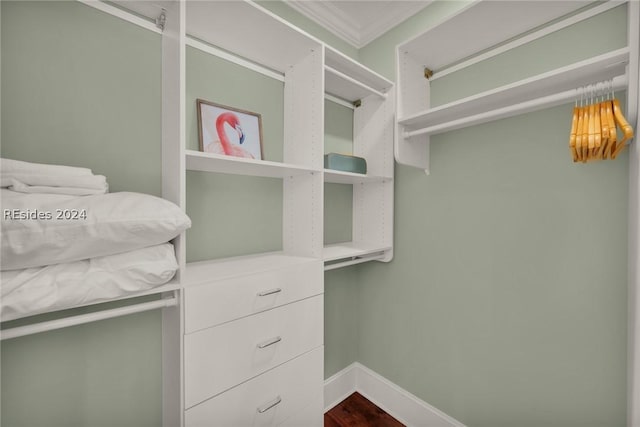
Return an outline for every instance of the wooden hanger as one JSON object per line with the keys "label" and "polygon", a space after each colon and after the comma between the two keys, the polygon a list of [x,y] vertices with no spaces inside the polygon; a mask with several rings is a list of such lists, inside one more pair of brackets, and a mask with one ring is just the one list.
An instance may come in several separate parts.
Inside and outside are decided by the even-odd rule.
{"label": "wooden hanger", "polygon": [[594,147],[591,156],[591,160],[599,160],[599,154],[601,149],[602,143],[602,137],[601,114],[601,102],[598,102],[598,88],[597,84],[595,89],[594,110],[594,116],[595,120],[594,129]]}
{"label": "wooden hanger", "polygon": [[[582,145],[583,135],[584,113],[584,106],[580,105],[578,108],[577,115],[578,115],[576,133],[576,145],[575,143],[576,151],[576,161],[582,161]],[[582,98],[581,103],[582,105]]]}
{"label": "wooden hanger", "polygon": [[[611,154],[615,151],[616,146],[618,137],[618,133],[616,129],[616,124],[615,120],[613,116],[613,107],[611,103],[611,99],[613,96],[613,92],[608,91],[608,99],[604,102],[605,110],[605,115],[607,126],[609,133],[609,137],[607,141],[607,146],[602,152],[602,158],[606,160],[611,158]],[[613,88],[613,80],[609,83],[611,88]]]}
{"label": "wooden hanger", "polygon": [[609,129],[609,142],[607,151],[604,154],[604,159],[611,159],[611,153],[615,150],[617,142],[617,133],[615,121],[613,114],[613,109],[612,104],[610,99],[606,103],[606,110],[607,118]]}
{"label": "wooden hanger", "polygon": [[609,140],[609,125],[606,106],[606,102],[604,99],[599,103],[598,107],[600,111],[600,124],[601,146],[595,156],[599,159],[604,159],[605,154],[608,148]]}
{"label": "wooden hanger", "polygon": [[595,113],[594,114],[595,121],[594,128],[594,147],[591,153],[591,158],[594,160],[599,160],[598,155],[600,151],[601,147],[602,140],[601,135],[601,120],[600,107],[600,103],[594,103],[594,109]]}
{"label": "wooden hanger", "polygon": [[621,129],[623,133],[623,138],[617,145],[614,150],[611,154],[611,158],[615,159],[620,152],[626,147],[626,142],[631,139],[635,135],[633,129],[626,119],[623,114],[618,100],[614,98],[612,102],[613,108],[613,115],[617,124]]}
{"label": "wooden hanger", "polygon": [[[602,90],[598,90],[600,84],[592,85],[580,89],[580,98],[576,98],[572,116],[572,122],[569,140],[570,153],[574,162],[580,161],[584,163],[593,160],[614,159],[624,150],[628,141],[634,137],[634,130],[624,116],[619,102],[615,97],[613,90],[613,79],[602,84]],[[617,140],[618,126],[621,130],[623,135],[621,142]]]}
{"label": "wooden hanger", "polygon": [[590,106],[586,104],[583,108],[583,117],[582,140],[582,145],[581,162],[586,163],[588,159],[589,141],[589,135],[590,113]]}
{"label": "wooden hanger", "polygon": [[593,87],[591,93],[591,97],[589,105],[589,118],[588,133],[589,131],[588,139],[588,143],[586,159],[587,161],[593,159],[593,155],[595,148],[596,124],[596,110],[594,101],[593,96]]}
{"label": "wooden hanger", "polygon": [[570,133],[569,144],[570,149],[572,156],[573,161],[576,162],[578,161],[578,151],[576,146],[578,123],[579,119],[578,117],[580,110],[577,103],[577,98],[573,110],[572,125]]}
{"label": "wooden hanger", "polygon": [[605,82],[601,98],[601,102],[599,103],[600,117],[601,121],[600,122],[601,146],[595,156],[599,159],[604,159],[607,148],[608,150],[609,138],[609,122],[608,122],[606,105],[607,87]]}

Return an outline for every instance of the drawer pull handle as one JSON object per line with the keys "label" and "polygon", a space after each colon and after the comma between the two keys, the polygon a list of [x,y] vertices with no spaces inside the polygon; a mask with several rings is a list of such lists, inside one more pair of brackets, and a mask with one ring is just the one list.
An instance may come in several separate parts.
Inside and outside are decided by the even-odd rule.
{"label": "drawer pull handle", "polygon": [[282,402],[282,400],[280,396],[276,396],[278,397],[273,401],[269,403],[262,407],[258,407],[257,410],[258,413],[263,413],[267,411],[276,406]]}
{"label": "drawer pull handle", "polygon": [[264,342],[257,345],[258,348],[262,349],[268,347],[277,343],[281,341],[283,339],[279,336]]}
{"label": "drawer pull handle", "polygon": [[280,288],[276,288],[274,289],[269,290],[261,292],[260,292],[256,295],[261,297],[270,295],[278,293],[282,291],[282,289]]}

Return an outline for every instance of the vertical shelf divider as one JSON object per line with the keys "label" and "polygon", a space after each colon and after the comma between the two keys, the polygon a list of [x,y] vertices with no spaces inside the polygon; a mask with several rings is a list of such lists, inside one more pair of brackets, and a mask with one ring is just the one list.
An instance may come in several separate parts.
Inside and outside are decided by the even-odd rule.
{"label": "vertical shelf divider", "polygon": [[284,162],[304,165],[320,172],[299,176],[292,176],[284,179],[283,186],[283,249],[286,254],[320,258],[322,254],[323,219],[322,215],[323,201],[322,164],[324,81],[323,77],[324,63],[324,47],[319,43],[305,58],[285,72],[285,103]]}
{"label": "vertical shelf divider", "polygon": [[[185,3],[181,1],[172,1],[166,5],[164,12],[166,19],[162,35],[162,196],[175,203],[184,211],[186,210],[185,191],[185,106]],[[184,426],[182,366],[183,348],[182,301],[182,293],[179,289],[173,292],[178,301],[177,305],[162,309],[162,419],[163,427]],[[185,231],[173,241],[179,266],[176,279],[179,284],[186,266],[186,258]]]}

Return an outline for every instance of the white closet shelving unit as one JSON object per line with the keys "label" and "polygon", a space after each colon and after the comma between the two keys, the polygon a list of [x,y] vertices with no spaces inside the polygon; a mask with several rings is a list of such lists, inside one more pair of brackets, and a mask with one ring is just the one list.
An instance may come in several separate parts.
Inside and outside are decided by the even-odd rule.
{"label": "white closet shelving unit", "polygon": [[[215,2],[216,14],[209,12],[212,6],[205,2],[186,3],[186,44],[210,52],[230,53],[232,61],[285,81],[285,121],[284,162],[252,161],[186,150],[186,169],[279,178],[284,178],[285,210],[283,245],[284,253],[322,258],[325,262],[344,261],[326,268],[333,268],[373,259],[387,261],[392,260],[393,217],[393,115],[395,111],[393,83],[254,4],[241,2]],[[344,101],[359,104],[354,113],[354,154],[368,159],[367,175],[323,169],[322,104],[325,93]],[[312,232],[316,241],[321,235],[322,190],[319,186],[323,182],[354,185],[352,237],[350,242],[324,246],[321,242],[308,240],[304,243],[304,236]],[[307,195],[310,199],[293,203],[289,195],[295,192]],[[315,219],[312,227],[296,223],[310,216]],[[299,143],[310,137],[312,142],[305,144]],[[317,185],[306,188],[313,181]],[[242,23],[233,22],[234,16]]]}
{"label": "white closet shelving unit", "polygon": [[[224,425],[253,424],[258,416],[261,425],[323,425],[323,314],[324,270],[371,260],[390,261],[393,255],[393,143],[395,96],[392,83],[251,1],[182,1],[140,2],[119,1],[112,3],[86,1],[90,5],[162,34],[163,101],[163,196],[185,209],[186,174],[188,170],[281,179],[283,187],[282,251],[188,263],[185,259],[185,233],[175,240],[180,266],[180,305],[163,309],[163,422],[165,426]],[[186,149],[186,94],[186,46],[227,60],[284,83],[284,124],[283,161],[248,160]],[[346,105],[354,104],[354,155],[365,157],[369,166],[367,175],[323,169],[325,95]],[[352,241],[328,246],[323,245],[324,182],[353,185]],[[156,20],[165,26],[161,31],[154,27]]]}
{"label": "white closet shelving unit", "polygon": [[[303,416],[307,425],[320,425],[322,421],[323,323],[322,224],[323,188],[322,174],[323,114],[323,45],[272,14],[251,3],[241,1],[227,2],[182,2],[184,18],[182,50],[187,45],[218,56],[284,82],[284,134],[282,162],[244,159],[185,150],[185,169],[228,174],[280,178],[283,186],[282,251],[186,264],[184,278],[183,392],[181,406],[172,408],[173,415],[180,418],[173,425],[193,426],[207,424],[215,425],[252,424],[255,417],[266,425],[281,425],[291,418]],[[307,382],[303,387],[294,380],[303,376]]]}
{"label": "white closet shelving unit", "polygon": [[[626,91],[627,102],[625,115],[637,133],[640,120],[638,102],[640,95],[640,3],[636,1],[608,1],[589,4],[568,1],[540,2],[532,1],[502,2],[478,1],[472,3],[444,21],[421,34],[399,45],[396,50],[397,108],[395,158],[400,163],[429,171],[429,152],[430,136],[449,131],[558,105],[574,102],[580,95],[579,87],[612,79],[613,89]],[[575,63],[439,106],[431,107],[430,96],[430,82],[605,12],[617,7],[625,7],[627,15],[627,41],[626,46]],[[640,329],[640,271],[638,202],[640,195],[638,152],[637,144],[633,144],[630,151],[629,266],[629,359],[628,427],[640,425],[640,341],[637,334]],[[593,28],[597,32],[606,32],[607,28]]]}
{"label": "white closet shelving unit", "polygon": [[[398,88],[395,157],[398,162],[429,171],[429,150],[430,136],[441,133],[574,101],[579,94],[578,87],[612,79],[616,90],[629,89],[626,112],[633,118],[637,109],[638,67],[638,39],[630,33],[626,47],[612,51],[512,83],[435,107],[430,106],[430,82],[479,62],[500,54],[617,7],[625,7],[623,1],[608,1],[583,10],[585,3],[566,1],[541,3],[533,1],[511,2],[490,2],[481,1],[472,3],[452,17],[397,47],[397,62]],[[630,2],[629,27],[638,26],[638,16]],[[434,74],[426,78],[429,70]]]}
{"label": "white closet shelving unit", "polygon": [[367,159],[367,175],[324,169],[324,181],[328,183],[348,184],[353,185],[352,222],[352,240],[349,242],[324,245],[323,256],[327,270],[371,260],[390,261],[393,256],[393,182],[394,170],[393,147],[393,133],[395,104],[393,83],[326,45],[325,50],[325,89],[326,93],[355,105],[354,112],[353,154]]}

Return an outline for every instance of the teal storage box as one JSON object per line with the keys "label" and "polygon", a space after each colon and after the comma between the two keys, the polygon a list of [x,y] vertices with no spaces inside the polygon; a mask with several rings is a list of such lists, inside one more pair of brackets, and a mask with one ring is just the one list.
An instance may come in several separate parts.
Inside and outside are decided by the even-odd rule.
{"label": "teal storage box", "polygon": [[324,156],[324,168],[329,169],[363,174],[367,174],[367,167],[366,160],[363,158],[354,156],[338,154],[339,153],[329,153]]}

